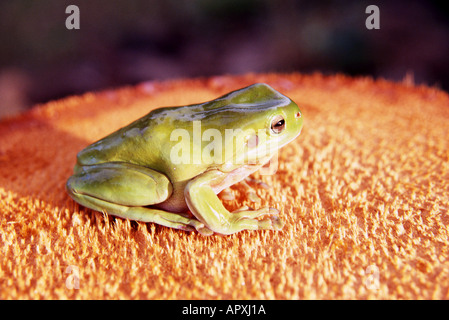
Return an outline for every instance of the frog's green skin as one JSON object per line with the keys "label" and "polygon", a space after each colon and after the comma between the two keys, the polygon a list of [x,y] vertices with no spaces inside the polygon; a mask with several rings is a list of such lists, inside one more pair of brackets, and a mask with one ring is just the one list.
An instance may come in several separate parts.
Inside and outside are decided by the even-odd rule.
{"label": "frog's green skin", "polygon": [[[303,122],[299,108],[294,102],[265,84],[255,84],[227,94],[214,100],[200,104],[156,109],[140,119],[94,143],[78,153],[74,174],[69,179],[66,186],[69,194],[77,202],[89,208],[124,218],[158,224],[185,230],[198,230],[201,234],[209,235],[213,233],[230,234],[246,229],[281,229],[282,223],[275,215],[260,220],[255,218],[274,211],[268,207],[257,210],[240,209],[232,213],[225,209],[217,195],[223,189],[240,181],[263,166],[283,146],[299,135]],[[240,129],[232,147],[223,140],[222,156],[212,163],[200,161],[176,164],[171,159],[172,147],[184,147],[192,153],[198,145],[194,140],[193,121],[200,121],[202,134],[208,129],[215,129],[225,137],[226,129]],[[189,140],[170,139],[174,129],[184,129],[191,135]],[[280,116],[285,120],[282,132],[275,133],[272,128],[273,119]],[[200,142],[201,150],[215,139]],[[253,156],[255,151],[259,152],[257,159]]]}

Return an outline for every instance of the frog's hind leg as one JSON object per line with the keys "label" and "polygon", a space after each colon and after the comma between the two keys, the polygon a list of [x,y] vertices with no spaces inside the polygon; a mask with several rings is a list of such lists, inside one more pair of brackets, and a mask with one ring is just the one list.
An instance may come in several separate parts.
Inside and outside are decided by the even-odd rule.
{"label": "frog's hind leg", "polygon": [[176,213],[172,213],[162,210],[145,207],[162,202],[169,198],[172,192],[172,185],[166,176],[154,170],[136,165],[124,163],[105,163],[89,166],[84,166],[73,175],[67,182],[67,191],[74,200],[84,206],[97,211],[103,212],[123,218],[145,222],[152,222],[165,226],[185,230],[192,230],[196,229],[203,234],[211,234],[209,230],[199,221]]}
{"label": "frog's hind leg", "polygon": [[72,197],[76,198],[76,201],[84,206],[100,212],[104,212],[119,217],[132,220],[155,223],[164,226],[178,229],[186,231],[191,231],[196,230],[205,235],[209,235],[213,233],[206,228],[202,223],[195,219],[188,218],[179,214],[172,213],[158,209],[142,207],[133,207],[125,206],[109,202],[86,195],[80,194],[73,194],[69,191]]}

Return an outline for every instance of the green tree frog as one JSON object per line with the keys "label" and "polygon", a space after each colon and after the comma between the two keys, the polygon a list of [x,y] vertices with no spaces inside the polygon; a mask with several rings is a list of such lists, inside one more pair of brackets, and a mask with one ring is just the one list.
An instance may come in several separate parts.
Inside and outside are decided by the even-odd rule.
{"label": "green tree frog", "polygon": [[266,207],[253,211],[246,206],[231,213],[224,207],[217,195],[224,189],[242,180],[268,163],[281,147],[295,139],[301,132],[303,121],[300,109],[292,100],[263,83],[257,83],[204,103],[175,107],[167,107],[156,109],[139,119],[85,148],[78,153],[74,173],[67,181],[66,188],[69,194],[76,202],[90,209],[133,220],[156,223],[165,226],[185,230],[196,230],[205,236],[215,233],[227,235],[244,230],[272,229],[279,230],[283,225],[275,209]]}

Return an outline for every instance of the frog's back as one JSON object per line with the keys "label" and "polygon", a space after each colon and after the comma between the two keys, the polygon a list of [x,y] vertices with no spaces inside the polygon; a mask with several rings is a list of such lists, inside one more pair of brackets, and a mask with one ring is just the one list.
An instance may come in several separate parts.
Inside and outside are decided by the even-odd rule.
{"label": "frog's back", "polygon": [[[203,131],[209,128],[215,128],[219,130],[226,128],[243,128],[249,119],[259,118],[265,121],[262,114],[278,107],[290,104],[292,101],[265,84],[255,84],[232,92],[213,100],[198,104],[176,107],[167,107],[156,109],[139,119],[87,147],[78,153],[78,165],[92,165],[107,162],[128,162],[153,168],[162,172],[170,172],[177,169],[170,162],[170,151],[179,140],[172,141],[171,134],[176,129],[185,129],[191,138],[194,136],[192,122],[201,121],[201,130]],[[196,142],[188,141],[187,143],[191,144]],[[195,168],[196,172],[202,168]]]}
{"label": "frog's back", "polygon": [[79,165],[91,165],[109,162],[125,162],[138,163],[142,161],[142,157],[145,157],[145,162],[151,162],[151,158],[157,159],[158,155],[158,149],[153,148],[149,159],[147,152],[143,152],[149,148],[147,139],[153,137],[148,137],[147,132],[156,132],[155,128],[159,125],[151,119],[152,111],[149,114],[95,142],[79,152],[77,156],[77,161]]}

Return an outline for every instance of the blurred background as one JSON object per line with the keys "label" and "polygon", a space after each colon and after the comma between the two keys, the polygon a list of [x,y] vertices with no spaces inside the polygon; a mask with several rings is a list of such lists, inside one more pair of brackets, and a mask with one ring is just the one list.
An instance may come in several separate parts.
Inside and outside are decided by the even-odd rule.
{"label": "blurred background", "polygon": [[[100,0],[35,0],[1,0],[0,8],[0,118],[13,115],[39,103],[83,92],[135,84],[143,81],[256,72],[294,72],[310,73],[318,71],[326,74],[343,73],[350,75],[368,75],[379,78],[423,84],[449,90],[449,10],[435,1],[362,1],[226,0],[137,0],[120,1]],[[80,30],[68,30],[65,25],[67,6],[74,4],[80,8]],[[365,10],[372,3],[380,8],[380,30],[369,30],[364,26],[368,15]]]}

